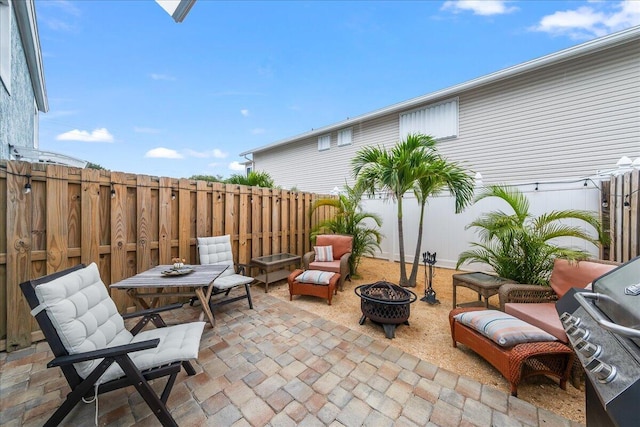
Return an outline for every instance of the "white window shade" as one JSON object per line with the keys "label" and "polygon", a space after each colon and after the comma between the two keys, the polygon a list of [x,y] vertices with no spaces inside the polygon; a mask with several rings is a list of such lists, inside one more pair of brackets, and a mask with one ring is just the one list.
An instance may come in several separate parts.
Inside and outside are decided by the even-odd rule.
{"label": "white window shade", "polygon": [[329,134],[318,137],[318,151],[328,150],[330,147],[330,134]]}
{"label": "white window shade", "polygon": [[349,129],[344,129],[339,131],[338,134],[337,144],[338,146],[342,146],[351,145],[352,141],[352,128],[347,128]]}
{"label": "white window shade", "polygon": [[458,131],[458,99],[452,99],[437,104],[433,104],[426,107],[400,114],[399,126],[400,132],[400,139],[404,139],[409,134],[413,134],[417,133],[429,135],[436,139],[440,139],[457,137]]}

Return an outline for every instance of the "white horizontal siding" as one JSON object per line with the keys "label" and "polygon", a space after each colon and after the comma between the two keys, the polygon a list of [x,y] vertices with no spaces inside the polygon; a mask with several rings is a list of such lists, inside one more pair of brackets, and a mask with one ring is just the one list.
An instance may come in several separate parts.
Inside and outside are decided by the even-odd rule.
{"label": "white horizontal siding", "polygon": [[640,45],[634,44],[613,53],[599,53],[539,71],[534,77],[524,76],[460,95],[460,133],[456,140],[443,142],[440,146],[444,155],[457,160],[463,160],[473,170],[482,174],[484,182],[531,182],[593,175],[597,170],[610,169],[621,156],[640,157]]}
{"label": "white horizontal siding", "polygon": [[[458,137],[440,142],[437,146],[443,155],[482,175],[485,184],[496,182],[532,182],[589,176],[600,170],[612,168],[623,154],[633,159],[640,157],[640,43],[630,43],[607,51],[601,51],[526,74],[458,94],[459,122]],[[316,137],[298,140],[272,149],[254,153],[255,169],[269,172],[278,185],[288,188],[295,186],[301,190],[326,193],[335,187],[341,188],[347,182],[352,185],[351,160],[360,147],[371,145],[390,147],[399,140],[399,119],[401,112],[350,125],[353,130],[353,144],[337,147],[337,130],[331,133],[331,148],[318,153]],[[430,104],[439,102],[431,99]]]}
{"label": "white horizontal siding", "polygon": [[271,176],[276,184],[285,188],[296,187],[300,190],[327,194],[335,187],[341,188],[346,184],[353,185],[351,160],[359,149],[368,145],[385,145],[390,146],[396,143],[398,138],[398,126],[397,115],[352,126],[352,145],[337,146],[337,131],[331,133],[331,142],[329,150],[317,151],[317,137],[312,137],[266,151],[253,154],[256,171],[267,171]]}

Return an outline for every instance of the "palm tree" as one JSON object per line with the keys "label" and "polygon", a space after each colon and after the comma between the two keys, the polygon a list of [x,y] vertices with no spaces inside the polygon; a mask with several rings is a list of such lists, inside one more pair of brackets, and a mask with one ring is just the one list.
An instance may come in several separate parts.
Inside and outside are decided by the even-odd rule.
{"label": "palm tree", "polygon": [[459,213],[471,202],[474,192],[474,181],[458,164],[439,157],[436,153],[431,153],[433,158],[427,163],[423,165],[424,170],[420,172],[421,177],[417,179],[417,184],[414,190],[417,200],[420,205],[420,212],[417,243],[415,252],[413,265],[409,279],[409,283],[415,286],[419,264],[423,231],[423,223],[426,203],[429,197],[437,194],[446,188],[455,200],[455,213]]}
{"label": "palm tree", "polygon": [[[471,198],[472,182],[455,163],[450,163],[440,157],[435,148],[437,142],[429,136],[420,134],[411,134],[389,150],[379,147],[365,147],[358,152],[352,162],[353,172],[358,184],[373,194],[377,188],[387,193],[397,204],[397,214],[400,260],[400,286],[415,286],[418,267],[425,205],[428,197],[445,188],[449,188],[456,197],[456,212],[462,209]],[[408,279],[405,268],[405,254],[403,224],[403,195],[409,191],[414,191],[422,208],[420,219],[420,230],[411,275]]]}
{"label": "palm tree", "polygon": [[[490,197],[497,197],[505,201],[513,212],[493,211],[485,214],[466,226],[479,228],[480,243],[472,243],[473,249],[464,252],[459,255],[457,267],[467,262],[478,262],[490,265],[497,275],[522,283],[547,285],[555,257],[576,260],[588,258],[590,254],[583,250],[564,247],[554,244],[554,239],[566,237],[581,239],[596,245],[607,242],[598,218],[594,213],[578,210],[568,210],[552,211],[534,218],[529,211],[530,205],[528,199],[517,189],[507,186],[496,185],[488,187],[476,197],[475,202]],[[598,235],[594,238],[581,227],[566,224],[565,220],[580,220],[592,226]]]}
{"label": "palm tree", "polygon": [[314,238],[319,234],[330,232],[340,234],[353,235],[352,254],[349,260],[350,273],[352,277],[356,276],[361,257],[365,255],[375,256],[375,249],[379,250],[382,237],[378,229],[364,224],[368,220],[372,220],[377,227],[381,226],[382,220],[378,214],[362,212],[360,204],[364,190],[360,188],[345,186],[345,192],[339,194],[338,198],[324,198],[314,201],[309,212],[310,217],[316,209],[326,206],[336,208],[336,213],[334,217],[321,221],[312,230],[310,237]]}
{"label": "palm tree", "polygon": [[258,171],[250,171],[247,175],[239,174],[234,174],[229,177],[225,182],[231,184],[236,184],[250,186],[269,188],[274,188],[275,186],[274,181],[270,175],[266,172]]}

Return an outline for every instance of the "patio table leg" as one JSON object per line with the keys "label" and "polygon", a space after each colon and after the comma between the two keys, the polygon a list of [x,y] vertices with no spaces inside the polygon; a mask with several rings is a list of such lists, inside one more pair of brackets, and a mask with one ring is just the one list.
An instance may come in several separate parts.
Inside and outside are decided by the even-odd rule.
{"label": "patio table leg", "polygon": [[206,315],[212,327],[216,326],[215,325],[215,320],[209,304],[209,300],[211,293],[213,289],[213,284],[207,288],[206,294],[203,287],[198,287],[194,290],[201,304],[202,312],[199,317],[199,320],[202,321]]}

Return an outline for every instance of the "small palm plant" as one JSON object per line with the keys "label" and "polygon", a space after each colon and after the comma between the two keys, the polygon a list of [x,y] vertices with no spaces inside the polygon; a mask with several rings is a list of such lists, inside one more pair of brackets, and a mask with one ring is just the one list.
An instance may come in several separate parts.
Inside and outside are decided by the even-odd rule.
{"label": "small palm plant", "polygon": [[236,184],[250,186],[269,188],[275,188],[275,184],[273,179],[267,172],[261,171],[250,171],[246,176],[242,174],[234,174],[229,177],[225,182],[231,184]]}
{"label": "small palm plant", "polygon": [[[345,191],[339,194],[338,198],[325,198],[316,200],[312,205],[309,213],[310,217],[317,208],[324,206],[328,206],[336,208],[336,214],[331,218],[321,221],[312,229],[311,236],[313,240],[317,235],[329,232],[337,234],[353,235],[352,252],[349,262],[351,277],[357,277],[357,271],[361,258],[366,255],[375,256],[375,249],[379,250],[382,236],[378,230],[383,220],[376,214],[362,212],[360,205],[364,191],[358,187],[352,188],[345,184]],[[371,220],[377,227],[366,225],[366,220]]]}
{"label": "small palm plant", "polygon": [[[528,199],[517,189],[511,187],[498,185],[488,187],[476,197],[474,202],[491,197],[497,197],[505,201],[512,209],[512,214],[501,211],[494,211],[484,214],[466,227],[477,227],[481,242],[470,244],[475,248],[459,254],[457,268],[468,261],[489,264],[498,276],[514,280],[519,283],[547,285],[555,258],[563,258],[577,260],[588,258],[591,254],[582,250],[558,246],[553,239],[570,237],[587,241],[597,246],[607,240],[603,232],[601,224],[596,215],[588,211],[576,210],[567,210],[553,211],[534,218],[529,211],[530,205]],[[578,219],[592,226],[598,235],[596,239],[580,227],[569,225],[561,221]]]}

